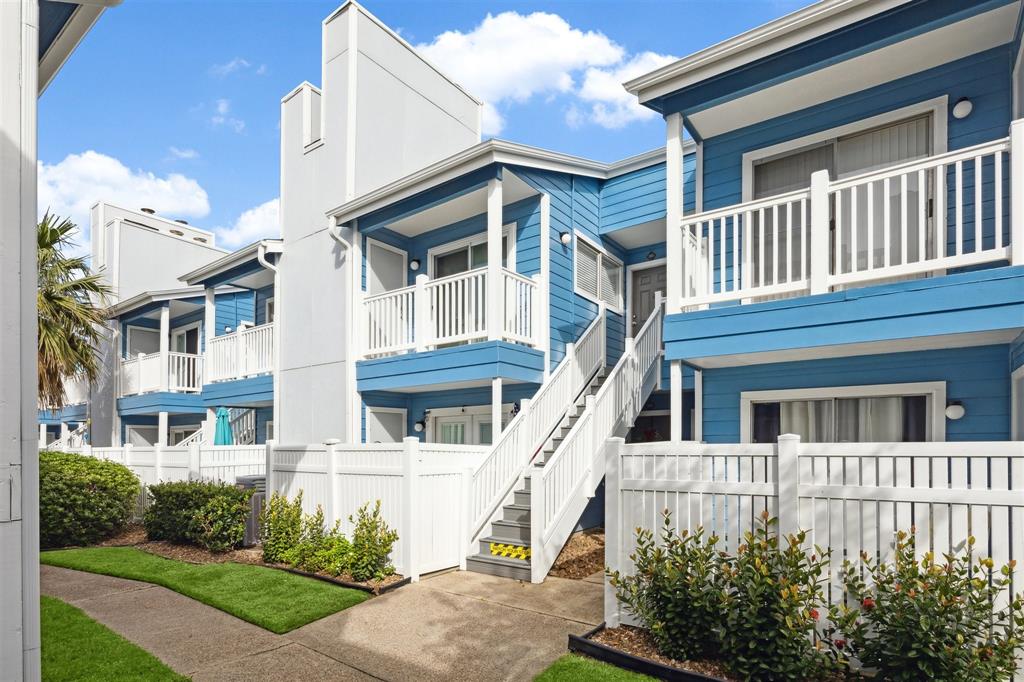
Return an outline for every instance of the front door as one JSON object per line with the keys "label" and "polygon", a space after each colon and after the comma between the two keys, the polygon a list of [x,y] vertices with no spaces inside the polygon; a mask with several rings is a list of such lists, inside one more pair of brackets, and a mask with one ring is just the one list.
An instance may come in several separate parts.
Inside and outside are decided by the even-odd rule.
{"label": "front door", "polygon": [[667,284],[666,267],[662,265],[633,271],[631,286],[631,336],[635,336],[654,309],[656,292],[665,293]]}
{"label": "front door", "polygon": [[172,351],[180,353],[199,354],[199,327],[191,327],[189,328],[180,330],[173,332],[172,347]]}
{"label": "front door", "polygon": [[447,444],[469,444],[467,438],[471,433],[471,425],[472,421],[471,417],[465,416],[458,416],[456,417],[438,417],[436,420],[436,426],[437,432],[436,436],[437,442]]}

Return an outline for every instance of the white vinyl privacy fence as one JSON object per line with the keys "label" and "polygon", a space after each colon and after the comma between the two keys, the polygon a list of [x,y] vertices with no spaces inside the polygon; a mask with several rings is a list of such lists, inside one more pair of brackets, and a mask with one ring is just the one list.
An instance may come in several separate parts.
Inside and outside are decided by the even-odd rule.
{"label": "white vinyl privacy fence", "polygon": [[304,512],[313,513],[319,505],[323,508],[327,526],[340,521],[342,531],[350,538],[352,529],[349,519],[361,505],[380,500],[385,521],[398,532],[399,538],[391,557],[398,573],[417,579],[423,573],[465,565],[465,540],[470,522],[468,499],[473,472],[489,450],[485,447],[421,443],[417,438],[407,438],[401,443],[379,444],[350,444],[330,442],[320,445],[274,445],[269,451],[270,463],[267,490],[282,493],[292,500],[301,490]]}
{"label": "white vinyl privacy fence", "polygon": [[200,480],[219,481],[235,484],[237,476],[260,475],[265,473],[266,459],[266,445],[211,446],[195,443],[186,447],[157,446],[143,447],[128,445],[117,447],[97,447],[83,446],[72,451],[124,464],[136,474],[144,485],[170,481]]}
{"label": "white vinyl privacy fence", "polygon": [[[917,553],[963,551],[969,536],[976,537],[975,553],[992,557],[998,566],[1016,560],[1012,591],[1024,589],[1024,442],[860,443],[801,443],[797,436],[783,435],[777,444],[705,444],[692,442],[624,444],[621,439],[611,439],[606,450],[606,562],[610,569],[630,572],[636,527],[660,531],[663,511],[669,510],[676,530],[702,528],[721,537],[723,549],[734,552],[763,509],[779,519],[779,530],[785,534],[808,530],[808,544],[832,550],[826,593],[832,601],[842,599],[841,566],[845,558],[856,562],[862,551],[883,561],[892,559],[894,532],[914,528]],[[627,618],[606,585],[605,617],[610,627]]]}

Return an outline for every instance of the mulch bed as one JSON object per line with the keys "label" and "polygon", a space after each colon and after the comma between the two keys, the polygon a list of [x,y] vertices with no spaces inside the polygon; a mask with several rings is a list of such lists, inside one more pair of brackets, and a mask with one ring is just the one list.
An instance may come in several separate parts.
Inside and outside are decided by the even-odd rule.
{"label": "mulch bed", "polygon": [[400,575],[392,575],[380,581],[356,581],[350,576],[344,575],[334,576],[325,572],[314,573],[298,570],[289,565],[268,563],[262,560],[262,550],[258,547],[250,547],[215,553],[196,546],[176,544],[164,541],[147,541],[144,527],[140,525],[131,525],[120,533],[97,544],[96,546],[108,547],[131,546],[142,551],[166,558],[194,564],[225,563],[230,562],[255,565],[282,570],[332,582],[340,585],[365,591],[378,595],[396,587],[406,579]]}
{"label": "mulch bed", "polygon": [[646,629],[623,625],[617,628],[609,628],[598,631],[590,638],[594,641],[630,654],[651,660],[663,665],[732,682],[739,682],[739,678],[730,676],[722,664],[715,661],[678,661],[661,655],[658,651],[653,638]]}
{"label": "mulch bed", "polygon": [[605,538],[603,529],[594,529],[575,533],[571,536],[555,561],[550,572],[552,576],[577,580],[581,580],[604,570],[605,549]]}

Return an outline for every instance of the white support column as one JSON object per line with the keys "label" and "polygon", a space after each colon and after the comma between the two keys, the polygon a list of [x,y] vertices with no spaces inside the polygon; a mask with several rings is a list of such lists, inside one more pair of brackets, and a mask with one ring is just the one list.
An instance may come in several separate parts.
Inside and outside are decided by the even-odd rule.
{"label": "white support column", "polygon": [[38,426],[38,444],[40,449],[45,448],[47,444],[47,425],[44,423],[40,423]]}
{"label": "white support column", "polygon": [[666,250],[667,256],[666,315],[680,312],[681,308],[683,276],[682,266],[683,260],[683,244],[681,230],[681,223],[683,215],[683,176],[682,172],[683,158],[683,135],[682,114],[675,113],[666,116]]}
{"label": "white support column", "polygon": [[1012,121],[1010,128],[1010,193],[1011,197],[1010,226],[1011,230],[1010,239],[1011,256],[1010,260],[1011,266],[1024,265],[1024,118]]}
{"label": "white support column", "polygon": [[60,433],[59,438],[66,442],[68,437],[70,433],[70,428],[66,422],[62,421],[60,424]]}
{"label": "white support column", "polygon": [[489,340],[501,340],[503,333],[504,313],[503,309],[502,252],[502,226],[503,220],[502,179],[494,178],[489,181],[487,187],[487,320]]}
{"label": "white support column", "polygon": [[204,434],[203,439],[208,444],[212,445],[214,442],[215,429],[216,423],[216,410],[213,408],[206,408],[206,418],[203,423],[203,428]]}
{"label": "white support column", "polygon": [[541,284],[538,291],[540,299],[539,314],[540,318],[539,331],[541,335],[539,348],[544,354],[544,375],[545,381],[550,374],[551,368],[551,339],[550,316],[551,276],[550,268],[551,256],[550,217],[550,195],[545,193],[540,196],[540,226],[539,230],[540,258],[540,274]]}
{"label": "white support column", "polygon": [[204,311],[204,325],[205,351],[208,355],[212,341],[216,335],[216,314],[215,291],[212,287],[205,290]]}
{"label": "white support column", "polygon": [[161,446],[167,446],[169,442],[169,414],[165,411],[158,412],[158,425],[157,444]]}
{"label": "white support column", "polygon": [[492,394],[491,405],[492,427],[492,444],[497,442],[502,431],[502,378],[498,377],[492,379]]}
{"label": "white support column", "polygon": [[811,175],[810,198],[810,294],[827,293],[829,279],[831,238],[829,226],[830,214],[828,191],[830,180],[828,170],[818,170]]}
{"label": "white support column", "polygon": [[415,350],[419,352],[428,350],[431,342],[431,308],[427,296],[426,286],[429,279],[426,274],[418,274],[415,279],[414,302],[414,328]]}
{"label": "white support column", "polygon": [[683,374],[681,362],[677,360],[670,363],[670,441],[678,442],[683,440],[682,420],[686,417],[683,413]]}
{"label": "white support column", "polygon": [[694,427],[693,440],[703,443],[703,379],[702,370],[694,370]]}
{"label": "white support column", "polygon": [[160,391],[167,391],[169,384],[169,355],[170,333],[170,309],[169,304],[165,304],[160,310],[160,331],[159,335],[160,371]]}

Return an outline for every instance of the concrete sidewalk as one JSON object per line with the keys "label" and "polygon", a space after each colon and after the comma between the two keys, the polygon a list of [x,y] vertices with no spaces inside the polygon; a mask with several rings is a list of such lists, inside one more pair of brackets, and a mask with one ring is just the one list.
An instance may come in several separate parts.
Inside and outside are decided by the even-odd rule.
{"label": "concrete sidewalk", "polygon": [[602,621],[602,590],[599,580],[575,581],[553,578],[538,586],[469,572],[452,572],[431,577],[279,636],[164,588],[128,580],[42,566],[42,593],[63,599],[150,652],[177,671],[198,681],[319,680],[530,680],[566,651],[566,635],[583,633]]}

